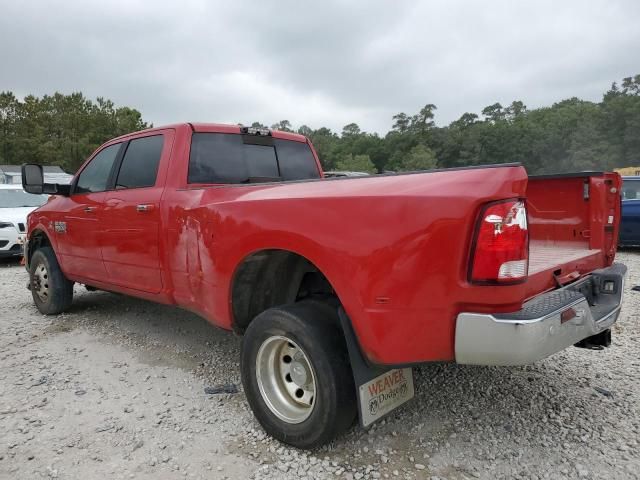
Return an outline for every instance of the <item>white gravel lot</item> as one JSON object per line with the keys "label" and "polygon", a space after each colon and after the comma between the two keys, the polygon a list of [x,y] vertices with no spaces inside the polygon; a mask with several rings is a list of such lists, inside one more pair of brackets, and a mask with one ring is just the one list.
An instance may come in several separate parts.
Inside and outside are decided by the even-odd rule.
{"label": "white gravel lot", "polygon": [[253,417],[242,394],[206,395],[204,387],[224,383],[239,384],[239,339],[187,312],[103,292],[88,292],[78,285],[72,311],[57,317],[43,317],[36,311],[26,287],[27,273],[14,263],[0,265],[0,479],[72,478],[190,478],[215,479],[314,478],[368,479],[373,478],[445,479],[486,478],[640,478],[640,326],[640,292],[632,292],[629,287],[640,284],[640,251],[623,251],[617,257],[630,268],[623,315],[615,327],[612,348],[598,352],[573,348],[532,366],[507,368],[428,365],[415,370],[416,398],[369,431],[355,427],[332,444],[312,452],[301,452],[267,438]]}

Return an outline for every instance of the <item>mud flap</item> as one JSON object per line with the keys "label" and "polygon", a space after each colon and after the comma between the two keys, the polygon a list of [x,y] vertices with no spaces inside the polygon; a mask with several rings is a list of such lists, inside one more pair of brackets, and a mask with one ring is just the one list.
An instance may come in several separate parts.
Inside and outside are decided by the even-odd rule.
{"label": "mud flap", "polygon": [[346,340],[358,398],[359,421],[362,427],[367,427],[411,399],[415,394],[412,372],[412,368],[390,369],[369,364],[362,354],[350,320],[343,308],[339,307],[339,316]]}

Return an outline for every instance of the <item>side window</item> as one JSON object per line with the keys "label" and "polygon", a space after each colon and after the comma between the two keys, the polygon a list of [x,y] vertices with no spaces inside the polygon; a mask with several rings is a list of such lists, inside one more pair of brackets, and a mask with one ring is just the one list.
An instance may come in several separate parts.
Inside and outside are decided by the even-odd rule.
{"label": "side window", "polygon": [[242,135],[236,134],[202,133],[194,133],[192,137],[188,177],[188,183],[247,183],[254,179],[280,179],[274,146],[250,144],[244,142]]}
{"label": "side window", "polygon": [[124,155],[116,181],[116,189],[122,189],[148,187],[155,185],[160,160],[163,147],[164,139],[163,135],[155,135],[131,140]]}
{"label": "side window", "polygon": [[99,152],[81,172],[73,193],[83,193],[100,192],[105,191],[113,165],[121,145],[122,144],[115,144],[105,148]]}
{"label": "side window", "polygon": [[640,181],[632,180],[623,180],[622,193],[622,200],[634,200],[640,198]]}
{"label": "side window", "polygon": [[275,144],[281,175],[283,180],[293,180],[314,179],[321,178],[319,173],[316,161],[308,144],[300,142],[279,139],[275,139]]}

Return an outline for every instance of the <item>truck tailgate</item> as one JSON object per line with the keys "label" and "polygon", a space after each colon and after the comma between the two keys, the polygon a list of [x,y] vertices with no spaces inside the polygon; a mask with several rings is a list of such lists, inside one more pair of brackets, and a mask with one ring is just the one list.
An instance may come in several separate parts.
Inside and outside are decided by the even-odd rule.
{"label": "truck tailgate", "polygon": [[617,174],[589,172],[580,174],[530,177],[527,189],[527,203],[530,241],[529,276],[527,283],[527,298],[577,279],[594,270],[608,266],[613,262],[617,242],[620,213],[620,194],[621,180]]}
{"label": "truck tailgate", "polygon": [[527,187],[527,201],[529,240],[529,270],[524,292],[525,302],[519,310],[508,312],[463,311],[457,316],[455,339],[455,355],[457,363],[489,365],[520,365],[534,362],[573,345],[589,348],[601,348],[611,343],[611,328],[620,314],[626,266],[613,263],[617,243],[620,214],[620,193],[621,179],[617,174],[601,173],[582,173],[580,174],[537,177],[530,177]]}

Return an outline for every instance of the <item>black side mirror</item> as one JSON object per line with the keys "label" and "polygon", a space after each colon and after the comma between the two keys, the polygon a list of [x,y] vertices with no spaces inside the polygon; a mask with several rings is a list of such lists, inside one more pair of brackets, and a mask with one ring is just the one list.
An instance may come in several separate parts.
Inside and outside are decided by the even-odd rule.
{"label": "black side mirror", "polygon": [[33,164],[23,164],[21,168],[22,176],[22,186],[25,191],[32,194],[44,194],[70,196],[70,185],[58,184],[44,183],[44,177],[43,168],[41,165]]}
{"label": "black side mirror", "polygon": [[23,164],[21,168],[22,178],[22,185],[24,190],[29,193],[36,194],[40,194],[44,193],[44,179],[42,166],[35,164]]}

